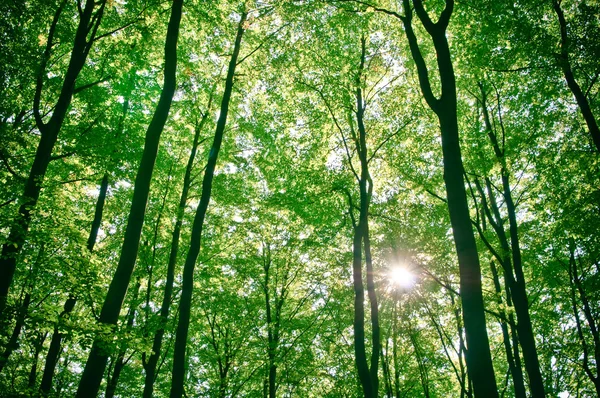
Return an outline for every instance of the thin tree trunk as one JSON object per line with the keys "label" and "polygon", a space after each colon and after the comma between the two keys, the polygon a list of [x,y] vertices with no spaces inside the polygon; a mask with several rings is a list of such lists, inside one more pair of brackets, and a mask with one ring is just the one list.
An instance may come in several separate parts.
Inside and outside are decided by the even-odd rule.
{"label": "thin tree trunk", "polygon": [[197,209],[192,228],[191,242],[184,267],[182,283],[182,291],[180,300],[179,315],[174,352],[172,376],[172,383],[170,393],[170,398],[181,398],[184,393],[185,366],[186,360],[185,355],[190,318],[193,286],[193,277],[195,265],[200,251],[202,234],[204,221],[210,200],[213,178],[226,124],[230,100],[233,88],[235,71],[240,50],[242,37],[244,32],[247,12],[243,11],[239,22],[232,56],[229,65],[225,84],[225,88],[221,104],[220,113],[215,132],[214,140],[210,151],[202,185],[201,199]]}
{"label": "thin tree trunk", "polygon": [[398,299],[396,296],[394,299],[393,332],[392,330],[393,341],[393,345],[392,349],[394,369],[394,389],[396,398],[400,398],[400,373],[398,357],[398,330],[397,319],[398,315],[397,313]]}
{"label": "thin tree trunk", "polygon": [[581,113],[585,121],[597,151],[600,152],[600,129],[591,109],[588,99],[575,79],[569,59],[569,48],[570,44],[567,32],[567,23],[563,12],[560,5],[561,0],[553,0],[553,7],[558,18],[561,36],[561,51],[559,60],[559,64],[562,70],[570,90],[575,98]]}
{"label": "thin tree trunk", "polygon": [[278,341],[278,333],[276,321],[273,320],[270,292],[270,279],[271,255],[268,243],[265,248],[266,253],[263,256],[264,281],[263,290],[265,297],[265,304],[267,327],[268,348],[267,352],[268,356],[268,398],[275,398],[276,394],[276,380],[277,368],[275,359]]}
{"label": "thin tree trunk", "polygon": [[[63,335],[60,331],[60,325],[62,320],[73,311],[77,299],[71,295],[66,301],[64,305],[63,310],[59,316],[59,320],[54,326],[53,333],[49,349],[46,357],[42,380],[40,387],[40,395],[46,396],[50,393],[55,370],[61,350],[61,346]],[[98,197],[95,208],[95,213],[87,243],[87,248],[90,253],[92,252],[96,242],[102,219],[103,211],[108,188],[108,173],[105,173],[102,180]]]}
{"label": "thin tree trunk", "polygon": [[5,347],[4,351],[0,357],[0,374],[8,362],[11,355],[18,346],[18,340],[26,319],[29,306],[31,301],[31,297],[30,293],[26,293],[23,302],[18,311],[17,319],[14,327],[10,337]]}
{"label": "thin tree trunk", "polygon": [[446,0],[446,6],[436,24],[432,21],[424,8],[421,0],[413,0],[416,13],[432,40],[437,54],[438,69],[441,85],[441,95],[439,99],[434,96],[429,79],[428,70],[412,27],[412,12],[409,0],[402,0],[405,14],[402,18],[413,58],[417,66],[420,84],[425,100],[438,117],[441,131],[444,174],[448,207],[459,264],[460,286],[465,331],[468,349],[467,354],[467,367],[476,398],[496,398],[498,394],[486,326],[481,279],[481,268],[470,217],[463,175],[464,171],[460,146],[457,117],[456,84],[448,42],[446,36],[446,31],[454,6],[454,0]]}
{"label": "thin tree trunk", "polygon": [[[574,243],[572,241],[569,248],[570,252],[569,271],[571,290],[571,298],[574,317],[575,317],[578,335],[583,351],[582,366],[587,376],[594,385],[596,390],[597,396],[600,398],[600,333],[597,327],[596,321],[592,313],[587,295],[582,284],[577,266]],[[589,356],[590,358],[590,349],[586,340],[583,329],[583,323],[581,320],[576,297],[576,291],[578,293],[580,301],[583,307],[583,312],[593,339],[593,354],[595,365],[595,374],[590,365]]]}
{"label": "thin tree trunk", "polygon": [[[354,229],[353,250],[353,275],[355,295],[354,337],[355,343],[355,359],[359,377],[365,398],[374,398],[378,396],[379,383],[378,374],[381,349],[379,318],[379,311],[374,281],[372,259],[370,244],[368,213],[372,196],[373,183],[369,171],[368,165],[369,161],[366,140],[366,132],[364,121],[365,104],[363,100],[362,85],[363,74],[366,58],[366,39],[363,35],[361,39],[361,58],[358,73],[356,77],[356,119],[358,130],[358,138],[352,127],[352,120],[349,120],[361,167],[358,179],[360,199],[359,214],[359,220]],[[370,305],[371,331],[371,356],[369,365],[367,358],[365,343],[364,318],[364,290],[362,270],[362,260],[363,250],[366,266],[367,293]]]}
{"label": "thin tree trunk", "polygon": [[52,115],[47,123],[43,121],[40,112],[40,104],[44,77],[46,73],[46,65],[51,55],[56,27],[66,1],[62,2],[55,13],[49,32],[47,43],[38,74],[34,102],[34,113],[36,124],[41,136],[30,172],[25,185],[19,210],[11,226],[7,241],[3,244],[0,259],[0,319],[3,318],[9,290],[15,273],[17,258],[26,240],[31,220],[31,212],[36,206],[47,169],[50,162],[52,152],[70,105],[75,88],[75,82],[84,65],[103,15],[106,1],[101,1],[98,10],[94,16],[95,0],[87,0],[83,9],[80,13],[80,20],[76,32],[70,59],[61,90]]}
{"label": "thin tree trunk", "polygon": [[[164,83],[160,98],[154,114],[146,133],[144,149],[134,184],[134,192],[119,262],[105,299],[101,312],[99,320],[101,324],[116,326],[120,312],[135,265],[150,187],[151,178],[157,155],[160,138],[169,113],[176,86],[177,44],[182,10],[183,0],[174,0],[172,6],[165,45]],[[99,335],[94,341],[77,392],[77,398],[83,398],[97,396],[108,358]]]}
{"label": "thin tree trunk", "polygon": [[[519,354],[517,349],[514,353],[511,343],[511,337],[510,337],[508,325],[505,319],[500,319],[499,321],[501,328],[507,361],[513,381],[515,397],[518,398],[526,398],[526,394],[522,369],[516,366],[515,359],[515,353]],[[497,269],[492,260],[490,263],[494,285],[497,297],[497,301],[500,308],[503,306],[503,302],[501,294],[502,292]],[[501,315],[506,316],[506,312],[502,311]]]}
{"label": "thin tree trunk", "polygon": [[[458,348],[455,347],[453,340],[443,329],[441,324],[435,318],[433,313],[426,304],[425,306],[426,310],[437,333],[449,363],[453,369],[458,382],[461,388],[461,397],[463,397],[470,394],[465,387],[467,383],[463,360],[462,349],[464,345],[462,334],[462,327],[460,321],[460,309],[455,308],[454,292],[448,290],[454,312],[454,316],[456,323],[456,329],[458,333]],[[448,340],[450,346],[456,354],[459,362],[459,366],[457,369],[452,356],[445,341]]]}
{"label": "thin tree trunk", "polygon": [[425,398],[430,398],[429,385],[428,370],[425,364],[425,358],[424,358],[414,332],[410,332],[409,337],[415,353],[415,359],[418,366],[421,384]]}
{"label": "thin tree trunk", "polygon": [[[116,390],[121,373],[126,364],[125,358],[127,343],[124,341],[115,361],[112,374],[108,380],[105,394],[105,398],[113,398]],[[126,329],[126,334],[129,334],[132,330],[135,317],[135,311],[137,304],[139,291],[141,286],[139,280],[136,285],[135,290],[127,318]]]}
{"label": "thin tree trunk", "polygon": [[381,354],[382,364],[382,368],[384,376],[384,380],[385,394],[387,398],[393,398],[393,393],[392,388],[393,388],[391,379],[389,361],[389,343],[388,345],[389,339],[386,342],[386,355],[383,354],[383,347]]}
{"label": "thin tree trunk", "polygon": [[[284,277],[282,287],[275,286],[273,289],[274,297],[274,302],[272,305],[271,292],[271,288],[270,271],[272,263],[270,245],[264,245],[263,263],[264,277],[263,290],[265,297],[265,304],[267,327],[268,348],[267,352],[268,356],[268,384],[269,398],[276,398],[277,384],[277,355],[280,342],[281,319],[282,309],[287,297],[288,292],[287,287],[287,272]],[[275,282],[277,283],[277,277]]]}
{"label": "thin tree trunk", "polygon": [[167,276],[160,314],[161,319],[159,328],[156,330],[153,341],[152,352],[146,362],[146,354],[143,355],[143,361],[145,372],[145,379],[143,395],[144,398],[151,398],[153,394],[154,383],[156,378],[156,370],[162,347],[162,342],[169,314],[171,303],[174,280],[175,270],[179,248],[179,244],[184,212],[187,202],[191,180],[191,174],[199,143],[200,134],[208,118],[212,102],[212,92],[208,104],[207,109],[200,122],[196,127],[192,148],[187,164],[174,229],[172,235],[167,271]]}
{"label": "thin tree trunk", "polygon": [[39,355],[42,349],[48,333],[46,332],[39,335],[37,340],[39,340],[35,342],[33,361],[32,368],[31,368],[28,380],[28,387],[32,392],[36,384],[37,374],[37,368]]}
{"label": "thin tree trunk", "polygon": [[59,355],[61,351],[62,334],[59,327],[61,321],[70,313],[71,313],[76,303],[75,297],[71,296],[65,302],[63,310],[59,316],[59,321],[54,326],[53,334],[48,352],[46,357],[42,380],[40,387],[40,394],[47,397],[51,389],[55,369],[58,362]]}
{"label": "thin tree trunk", "polygon": [[[505,272],[508,279],[518,323],[517,327],[527,373],[529,377],[529,387],[533,398],[545,398],[544,388],[530,315],[519,240],[515,206],[510,188],[509,177],[503,150],[500,146],[496,133],[492,126],[487,107],[487,97],[483,85],[479,83],[481,94],[482,107],[486,131],[492,145],[496,158],[500,165],[503,190],[503,197],[505,201],[509,222],[510,246],[506,238],[503,221],[500,215],[496,201],[492,194],[491,185],[487,179],[488,193],[490,197],[490,204],[496,218],[495,223],[490,219],[501,243],[505,259],[503,263]],[[512,255],[512,260],[508,257]]]}
{"label": "thin tree trunk", "polygon": [[[24,297],[21,306],[18,308],[17,313],[16,322],[10,337],[7,343],[4,347],[4,350],[0,356],[0,373],[2,372],[12,354],[18,347],[18,341],[23,327],[27,318],[29,307],[31,303],[31,295],[28,291]],[[41,262],[44,256],[45,248],[44,242],[42,242],[34,265],[30,270],[34,270],[41,266]],[[25,287],[24,291],[31,290],[33,286],[29,286],[29,288]],[[34,281],[30,284],[33,285]]]}
{"label": "thin tree trunk", "polygon": [[[229,371],[231,368],[235,349],[230,344],[229,332],[230,328],[227,324],[224,328],[217,321],[218,318],[216,313],[211,314],[204,312],[210,329],[210,342],[216,356],[217,360],[219,378],[218,393],[218,398],[226,398],[227,395]],[[223,328],[225,331],[223,334]]]}

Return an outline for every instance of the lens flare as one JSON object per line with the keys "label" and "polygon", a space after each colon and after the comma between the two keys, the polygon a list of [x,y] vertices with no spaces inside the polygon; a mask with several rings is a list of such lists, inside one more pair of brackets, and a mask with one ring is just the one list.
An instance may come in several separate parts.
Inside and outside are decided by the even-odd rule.
{"label": "lens flare", "polygon": [[403,267],[397,267],[391,269],[389,275],[392,283],[397,286],[405,288],[409,288],[413,286],[416,282],[415,277],[409,270]]}

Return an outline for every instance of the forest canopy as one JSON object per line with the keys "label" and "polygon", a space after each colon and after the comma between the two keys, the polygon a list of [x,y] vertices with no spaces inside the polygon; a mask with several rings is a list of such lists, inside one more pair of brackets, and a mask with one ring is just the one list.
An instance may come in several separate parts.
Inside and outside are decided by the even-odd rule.
{"label": "forest canopy", "polygon": [[202,1],[194,0],[6,0],[0,8],[0,397],[415,397],[561,397],[600,397],[600,83],[600,3],[596,0],[395,0]]}

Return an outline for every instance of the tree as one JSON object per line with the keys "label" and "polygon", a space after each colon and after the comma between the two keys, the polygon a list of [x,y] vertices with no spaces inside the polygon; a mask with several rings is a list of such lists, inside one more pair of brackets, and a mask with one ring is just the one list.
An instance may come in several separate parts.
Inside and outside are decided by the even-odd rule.
{"label": "tree", "polygon": [[461,153],[457,120],[457,111],[456,86],[450,51],[445,33],[455,5],[452,0],[447,1],[438,21],[434,23],[430,18],[421,1],[415,0],[413,4],[418,17],[432,39],[437,54],[438,70],[440,75],[441,91],[440,99],[434,96],[429,78],[427,67],[412,27],[412,12],[409,2],[405,0],[403,4],[405,14],[402,19],[414,61],[417,66],[421,89],[427,103],[439,118],[442,141],[444,168],[444,179],[446,187],[448,206],[459,263],[461,287],[460,291],[462,303],[467,345],[467,365],[470,377],[473,382],[475,397],[494,397],[498,395],[486,328],[481,282],[481,271],[477,249],[471,225],[463,176],[464,172]]}
{"label": "tree", "polygon": [[52,53],[55,32],[66,1],[62,1],[55,13],[49,31],[45,49],[40,65],[36,83],[36,87],[33,106],[33,112],[36,124],[41,136],[36,152],[22,195],[22,201],[17,215],[10,228],[10,232],[7,240],[2,247],[2,254],[0,258],[0,272],[2,276],[0,284],[0,318],[4,317],[4,311],[10,286],[16,269],[17,257],[25,242],[31,219],[31,212],[37,203],[48,166],[52,159],[51,155],[59,133],[66,117],[75,89],[75,82],[86,61],[88,55],[96,39],[96,35],[104,14],[106,1],[101,1],[98,8],[94,1],[88,0],[82,9],[79,4],[79,23],[75,34],[73,47],[71,51],[69,63],[64,78],[61,90],[49,120],[44,122],[41,109],[42,93],[46,68]]}
{"label": "tree", "polygon": [[[165,45],[165,51],[164,84],[160,99],[151,122],[146,133],[146,140],[142,157],[134,186],[134,194],[118,266],[106,296],[99,319],[102,324],[111,325],[116,325],[121,307],[124,299],[135,264],[148,196],[152,174],[161,134],[167,119],[176,86],[177,43],[182,10],[182,1],[176,0],[173,4],[170,17]],[[108,356],[100,336],[95,339],[79,385],[77,397],[96,395],[102,379]]]}
{"label": "tree", "polygon": [[225,130],[234,81],[235,70],[238,64],[238,59],[248,11],[242,10],[231,58],[228,67],[223,96],[221,102],[220,112],[216,127],[214,138],[205,170],[202,185],[201,198],[197,208],[192,228],[191,242],[184,266],[182,292],[180,300],[179,315],[175,345],[171,392],[170,397],[175,398],[180,398],[184,392],[185,362],[188,331],[190,316],[193,287],[193,280],[195,264],[200,250],[202,233],[204,221],[210,200],[213,179],[220,148]]}
{"label": "tree", "polygon": [[558,61],[567,82],[568,87],[573,94],[576,100],[580,111],[584,119],[596,148],[600,153],[600,129],[597,121],[594,115],[587,96],[588,93],[584,93],[580,86],[577,82],[575,78],[569,57],[570,49],[570,41],[567,29],[567,24],[564,13],[561,7],[561,0],[552,0],[553,7],[559,21],[561,42],[560,53]]}
{"label": "tree", "polygon": [[[127,0],[101,2],[39,0],[24,2],[0,2],[0,199],[0,241],[11,250],[18,231],[21,248],[0,261],[16,260],[0,320],[0,391],[7,396],[216,396],[330,398],[372,396],[399,397],[598,396],[598,319],[600,296],[600,175],[592,135],[562,67],[568,65],[593,116],[597,113],[599,39],[596,3],[589,2],[551,2],[474,0],[459,4],[448,0],[406,1],[399,7],[388,0],[344,0],[295,2],[229,1],[211,4]],[[39,148],[49,141],[48,126],[67,106],[34,204],[23,195]],[[88,52],[74,80],[68,105],[59,101],[64,95],[76,47]],[[73,41],[84,24],[83,48]],[[84,25],[86,7],[94,8]]]}

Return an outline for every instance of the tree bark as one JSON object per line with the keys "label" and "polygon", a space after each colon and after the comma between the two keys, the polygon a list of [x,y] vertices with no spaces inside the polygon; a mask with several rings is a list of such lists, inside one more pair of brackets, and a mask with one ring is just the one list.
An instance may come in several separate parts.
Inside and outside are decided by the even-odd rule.
{"label": "tree bark", "polygon": [[63,335],[60,331],[60,321],[66,317],[70,313],[71,313],[76,303],[76,298],[72,296],[65,302],[63,310],[59,316],[59,321],[54,327],[53,334],[48,352],[46,357],[42,380],[40,387],[40,394],[47,397],[50,392],[54,375],[54,373],[61,349],[61,344]]}
{"label": "tree bark", "polygon": [[[575,256],[575,251],[574,242],[571,242],[569,249],[570,253],[569,266],[569,271],[572,307],[576,323],[578,335],[583,351],[582,366],[587,376],[594,385],[598,397],[600,398],[600,335],[595,318],[592,313],[586,291],[584,289],[579,273]],[[580,317],[580,311],[577,303],[576,292],[578,293],[579,300],[583,308],[583,312],[593,339],[593,356],[595,364],[595,373],[590,366],[590,349],[584,333],[583,324]]]}
{"label": "tree bark", "polygon": [[[360,163],[360,176],[357,175],[360,199],[358,224],[354,225],[353,252],[353,280],[355,295],[354,327],[355,359],[359,378],[365,398],[377,398],[379,386],[378,372],[381,348],[378,304],[374,281],[372,259],[370,244],[368,213],[372,196],[373,185],[368,166],[369,162],[364,121],[365,104],[363,100],[362,83],[366,57],[366,39],[363,35],[361,39],[361,58],[355,84],[356,84],[355,98],[356,102],[356,121],[358,129],[358,137],[352,126],[353,120],[349,120],[353,138]],[[367,357],[365,339],[364,321],[365,313],[364,306],[363,261],[363,251],[366,265],[367,294],[369,299],[371,324],[371,352],[370,365]]]}
{"label": "tree bark", "polygon": [[402,19],[413,58],[417,66],[419,81],[425,100],[438,117],[441,132],[444,174],[448,206],[459,265],[461,297],[466,338],[468,350],[466,354],[468,372],[473,383],[475,398],[496,398],[498,394],[486,326],[481,280],[481,268],[469,212],[463,175],[464,174],[458,130],[456,84],[446,31],[454,6],[454,0],[446,0],[446,6],[436,24],[432,21],[424,8],[421,0],[413,0],[416,13],[432,40],[437,54],[437,62],[441,85],[441,95],[439,99],[434,96],[429,79],[428,70],[412,27],[412,12],[409,0],[403,0],[405,15]]}
{"label": "tree bark", "polygon": [[26,293],[22,304],[19,309],[16,322],[10,337],[5,347],[4,351],[0,357],[0,373],[4,369],[11,355],[18,346],[18,339],[23,328],[31,300],[31,296],[30,293]]}
{"label": "tree bark", "polygon": [[151,398],[153,394],[154,383],[156,378],[156,370],[162,347],[162,342],[170,310],[174,280],[176,263],[179,250],[179,244],[184,212],[187,202],[191,180],[191,174],[199,142],[200,133],[208,118],[212,101],[212,93],[206,111],[200,122],[196,127],[192,148],[187,164],[174,229],[172,235],[167,271],[167,276],[160,314],[161,319],[159,328],[156,331],[153,340],[152,352],[146,361],[146,354],[143,355],[143,363],[146,374],[145,379],[143,395],[144,398]]}
{"label": "tree bark", "polygon": [[570,90],[574,96],[581,113],[585,121],[597,151],[600,152],[600,129],[591,109],[588,99],[577,82],[573,73],[569,58],[569,40],[567,32],[567,24],[564,14],[560,5],[561,0],[553,0],[553,7],[558,18],[561,36],[561,52],[559,58],[559,64],[562,70]]}
{"label": "tree bark", "polygon": [[[106,390],[105,394],[105,398],[113,398],[115,394],[118,383],[121,373],[127,362],[125,361],[126,347],[128,343],[124,342],[117,356],[113,370],[112,375],[108,378]],[[132,330],[135,317],[135,310],[137,303],[138,296],[141,285],[139,281],[137,282],[135,290],[127,318],[126,329],[126,334],[129,334]]]}
{"label": "tree bark", "polygon": [[[53,333],[49,349],[46,358],[40,389],[41,396],[48,396],[51,389],[54,373],[61,349],[63,335],[60,331],[60,323],[73,310],[77,300],[75,296],[70,296],[66,301],[58,321],[54,326]],[[108,188],[108,173],[105,173],[102,180],[99,193],[95,208],[95,213],[87,243],[87,248],[90,253],[92,252],[96,242],[102,219],[103,211]]]}
{"label": "tree bark", "polygon": [[37,368],[39,355],[43,348],[44,343],[46,339],[48,332],[43,333],[43,335],[40,331],[37,340],[34,344],[34,349],[33,362],[32,367],[29,374],[28,383],[28,387],[32,392],[36,384],[37,374]]}
{"label": "tree bark", "polygon": [[[526,398],[526,394],[523,373],[519,362],[519,367],[516,366],[515,356],[518,361],[518,349],[513,351],[509,329],[506,319],[500,319],[499,321],[501,328],[507,361],[513,381],[515,398]],[[503,302],[501,295],[502,291],[498,273],[495,264],[491,260],[490,265],[492,273],[494,285],[497,297],[497,301],[500,308],[502,308]],[[506,316],[506,312],[502,310],[501,315]]]}
{"label": "tree bark", "polygon": [[[158,150],[160,138],[169,113],[176,86],[177,44],[182,10],[183,0],[173,0],[165,45],[164,85],[158,104],[146,133],[144,149],[134,184],[134,192],[119,262],[102,307],[99,321],[103,324],[115,327],[117,323],[119,315],[135,265],[149,192],[152,174]],[[80,398],[96,396],[101,382],[108,358],[102,339],[98,336],[94,341],[92,348],[83,372],[76,396]]]}
{"label": "tree bark", "polygon": [[512,299],[517,317],[517,329],[526,369],[529,379],[529,388],[533,398],[545,398],[545,392],[529,310],[529,304],[526,289],[526,285],[520,248],[516,215],[516,207],[512,197],[507,166],[503,148],[501,148],[496,134],[491,123],[487,106],[487,97],[483,86],[480,82],[480,87],[483,113],[486,131],[492,145],[496,158],[500,165],[503,191],[503,196],[508,214],[509,226],[510,246],[505,234],[504,223],[498,209],[489,180],[486,181],[491,207],[495,216],[496,220],[489,219],[495,230],[501,243],[504,256],[503,266],[510,290],[512,294]]}
{"label": "tree bark", "polygon": [[184,267],[179,312],[179,317],[175,341],[171,388],[170,393],[170,398],[181,398],[184,393],[185,366],[186,360],[185,355],[190,317],[193,286],[194,269],[200,250],[204,221],[210,200],[213,178],[226,124],[230,100],[233,88],[235,71],[239,54],[247,16],[247,12],[243,11],[239,22],[233,51],[229,64],[221,106],[214,137],[203,179],[201,196],[192,227],[192,233],[190,246]]}
{"label": "tree bark", "polygon": [[[31,286],[25,288],[26,293],[21,304],[17,310],[15,325],[6,345],[3,346],[4,350],[0,356],[0,374],[6,365],[11,355],[18,347],[18,341],[23,327],[28,316],[28,312],[31,301],[31,291],[35,281],[32,281],[28,284]],[[35,263],[31,269],[32,270],[39,268],[44,257],[45,249],[45,243],[43,241],[37,255]]]}
{"label": "tree bark", "polygon": [[55,13],[50,29],[46,47],[39,70],[34,101],[34,114],[37,127],[41,135],[32,166],[27,179],[22,196],[22,203],[11,226],[7,242],[3,244],[0,259],[0,319],[3,318],[9,291],[16,269],[17,258],[25,242],[31,220],[31,214],[37,203],[46,172],[51,159],[52,152],[70,105],[75,88],[75,82],[84,65],[103,15],[106,1],[102,0],[94,17],[95,0],[87,0],[80,16],[68,67],[59,96],[51,116],[48,122],[43,121],[40,112],[40,104],[46,65],[51,54],[56,27],[66,1],[62,2]]}

